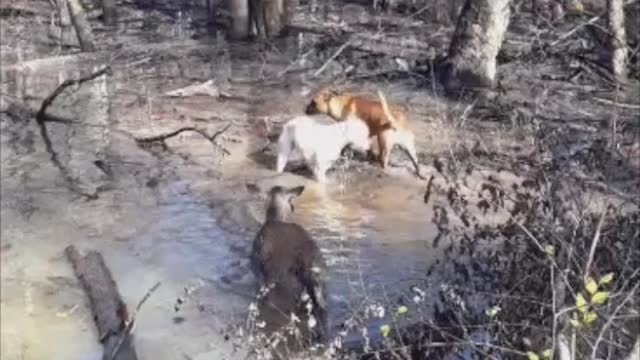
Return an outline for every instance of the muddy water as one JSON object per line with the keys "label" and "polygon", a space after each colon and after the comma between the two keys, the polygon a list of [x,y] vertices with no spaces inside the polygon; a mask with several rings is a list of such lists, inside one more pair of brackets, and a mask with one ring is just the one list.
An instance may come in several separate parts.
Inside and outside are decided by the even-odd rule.
{"label": "muddy water", "polygon": [[[131,78],[137,69],[129,68],[66,92],[50,110],[59,115],[81,120],[82,125],[48,124],[48,133],[60,164],[53,164],[35,123],[2,115],[1,221],[2,261],[1,323],[2,359],[99,359],[101,351],[85,296],[62,253],[67,244],[102,252],[126,302],[132,307],[157,280],[163,283],[138,314],[135,333],[137,350],[142,359],[211,358],[240,358],[220,332],[244,319],[255,285],[247,266],[248,249],[264,215],[264,193],[273,185],[306,185],[305,193],[297,200],[294,220],[308,229],[318,241],[329,265],[330,321],[336,327],[349,316],[363,299],[388,301],[407,289],[411,281],[422,278],[428,265],[437,257],[430,244],[436,232],[431,223],[431,210],[421,202],[425,184],[416,180],[403,169],[382,170],[356,164],[337,166],[327,186],[317,185],[304,174],[273,174],[270,154],[258,161],[252,154],[265,143],[250,130],[243,106],[213,101],[208,98],[168,99],[161,94],[183,83],[160,78],[142,81]],[[20,101],[42,98],[63,79],[79,75],[75,68],[91,69],[91,64],[63,60],[58,63],[9,70],[2,88]],[[223,144],[232,154],[224,158],[211,144],[194,134],[167,140],[169,151],[145,151],[136,146],[131,135],[146,136],[196,123],[212,132],[226,123],[198,121],[216,116],[235,119]],[[185,287],[191,290],[179,312],[173,308],[178,297],[185,297]],[[249,192],[247,183],[257,184],[262,193]],[[97,199],[89,200],[83,194],[97,194]]]}

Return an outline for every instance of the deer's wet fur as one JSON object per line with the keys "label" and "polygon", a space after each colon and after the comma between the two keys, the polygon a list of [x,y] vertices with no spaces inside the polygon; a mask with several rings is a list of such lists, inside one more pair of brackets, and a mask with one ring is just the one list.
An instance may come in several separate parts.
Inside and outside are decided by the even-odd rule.
{"label": "deer's wet fur", "polygon": [[[259,231],[254,241],[251,254],[251,268],[262,286],[273,286],[262,300],[262,306],[267,305],[274,307],[283,314],[295,312],[306,314],[304,298],[310,300],[311,312],[318,325],[311,331],[317,338],[321,339],[326,336],[327,326],[327,320],[324,279],[324,264],[320,250],[317,244],[306,230],[298,224],[288,222],[288,218],[294,209],[292,199],[300,195],[304,190],[303,186],[288,188],[276,186],[270,190],[267,206],[267,213],[265,222]],[[302,295],[306,293],[308,297]]]}

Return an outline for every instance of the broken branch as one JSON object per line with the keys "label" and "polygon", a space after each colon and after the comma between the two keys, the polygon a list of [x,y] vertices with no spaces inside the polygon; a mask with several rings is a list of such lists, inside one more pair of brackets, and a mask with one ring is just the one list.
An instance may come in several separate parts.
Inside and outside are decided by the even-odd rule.
{"label": "broken branch", "polygon": [[199,134],[205,138],[210,142],[217,148],[221,150],[226,156],[231,154],[227,149],[223,147],[215,141],[217,137],[226,131],[231,127],[232,123],[229,123],[224,127],[220,130],[216,131],[213,135],[209,135],[205,130],[192,126],[188,127],[184,127],[168,133],[149,137],[139,138],[134,138],[136,142],[140,145],[149,144],[155,142],[163,142],[167,139],[178,135],[181,133],[189,131]]}
{"label": "broken branch", "polygon": [[158,282],[150,288],[139,302],[136,307],[135,311],[132,316],[125,329],[120,337],[119,341],[114,348],[109,358],[111,360],[115,360],[125,340],[131,333],[133,329],[135,322],[136,316],[144,304],[150,297],[160,286],[162,282]]}
{"label": "broken branch", "polygon": [[46,110],[61,93],[68,87],[81,84],[87,81],[89,81],[108,73],[111,67],[107,66],[99,70],[84,77],[77,79],[68,79],[64,81],[48,96],[44,99],[40,108],[40,109],[36,115],[36,120],[40,123],[45,122],[45,114]]}

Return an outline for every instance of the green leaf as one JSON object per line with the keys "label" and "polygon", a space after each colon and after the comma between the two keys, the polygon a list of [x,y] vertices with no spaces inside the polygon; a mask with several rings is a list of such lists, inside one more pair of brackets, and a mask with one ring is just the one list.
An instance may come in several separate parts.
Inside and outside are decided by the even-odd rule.
{"label": "green leaf", "polygon": [[591,304],[596,305],[601,305],[605,303],[608,299],[610,293],[601,291],[596,293],[592,295],[591,300]]}
{"label": "green leaf", "polygon": [[582,327],[582,324],[576,319],[570,319],[569,322],[574,328],[578,329]]}
{"label": "green leaf", "polygon": [[491,318],[495,317],[500,311],[502,309],[497,305],[485,310],[486,315]]}
{"label": "green leaf", "polygon": [[554,245],[545,245],[544,248],[544,252],[551,257],[555,256],[556,250]]}
{"label": "green leaf", "polygon": [[530,351],[528,353],[527,351],[527,356],[529,360],[539,360],[539,356],[535,353]]}
{"label": "green leaf", "polygon": [[589,294],[593,294],[597,292],[598,288],[598,285],[594,279],[590,277],[589,276],[586,280],[585,278],[585,288]]}
{"label": "green leaf", "polygon": [[578,293],[576,297],[576,306],[578,311],[582,313],[586,312],[588,309],[587,302],[585,298],[582,293]]}
{"label": "green leaf", "polygon": [[389,335],[390,331],[391,330],[389,325],[382,325],[379,330],[380,330],[381,335],[386,338]]}
{"label": "green leaf", "polygon": [[400,306],[399,308],[398,306],[397,313],[398,315],[402,315],[407,313],[408,312],[408,308],[405,306]]}
{"label": "green leaf", "polygon": [[600,285],[606,285],[610,283],[613,279],[614,278],[614,274],[613,273],[609,273],[600,278],[600,279],[598,283]]}
{"label": "green leaf", "polygon": [[583,323],[587,325],[589,325],[593,323],[598,319],[598,315],[594,312],[588,312],[584,314],[583,315]]}
{"label": "green leaf", "polygon": [[544,359],[552,359],[553,355],[553,350],[551,349],[546,349],[541,353],[541,357]]}

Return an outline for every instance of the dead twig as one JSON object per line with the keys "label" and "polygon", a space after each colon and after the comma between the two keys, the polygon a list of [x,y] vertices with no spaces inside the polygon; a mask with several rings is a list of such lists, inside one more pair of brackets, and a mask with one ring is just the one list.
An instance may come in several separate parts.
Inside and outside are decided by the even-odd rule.
{"label": "dead twig", "polygon": [[591,358],[596,360],[597,356],[597,350],[600,343],[603,339],[603,337],[606,331],[611,325],[613,321],[622,308],[631,300],[633,299],[640,286],[640,282],[636,283],[623,300],[614,310],[614,311],[609,318],[600,331],[598,336],[593,346],[592,351]]}
{"label": "dead twig", "polygon": [[612,105],[616,107],[630,109],[636,110],[640,109],[640,105],[636,104],[624,103],[622,103],[607,99],[594,96],[594,97],[591,98],[595,100],[595,101],[609,105]]}
{"label": "dead twig", "polygon": [[596,249],[598,244],[601,237],[601,232],[604,221],[607,212],[606,205],[605,209],[602,214],[597,225],[596,231],[592,242],[589,254],[585,267],[583,276],[585,281],[589,276],[590,268],[594,258]]}
{"label": "dead twig", "polygon": [[431,175],[428,181],[426,189],[423,199],[425,204],[428,204],[431,194],[432,186],[432,184],[434,177],[435,176]]}
{"label": "dead twig", "polygon": [[110,356],[109,360],[114,360],[123,344],[125,339],[130,335],[133,329],[135,322],[136,316],[144,304],[150,297],[160,286],[162,282],[158,282],[149,289],[137,305],[135,310],[131,317],[130,321],[128,323],[117,344],[114,348]]}
{"label": "dead twig", "polygon": [[225,148],[219,144],[215,141],[217,137],[229,129],[233,125],[230,123],[224,127],[220,130],[216,131],[213,135],[209,135],[205,130],[192,126],[186,127],[181,128],[171,132],[164,134],[157,135],[149,137],[140,138],[136,137],[134,139],[138,145],[142,145],[149,144],[155,142],[164,142],[165,140],[178,135],[181,133],[189,131],[199,134],[205,138],[210,142],[217,148],[221,150],[226,156],[232,154]]}
{"label": "dead twig", "polygon": [[334,59],[335,59],[350,45],[352,40],[350,39],[344,43],[317,71],[312,75],[315,77],[319,76]]}

